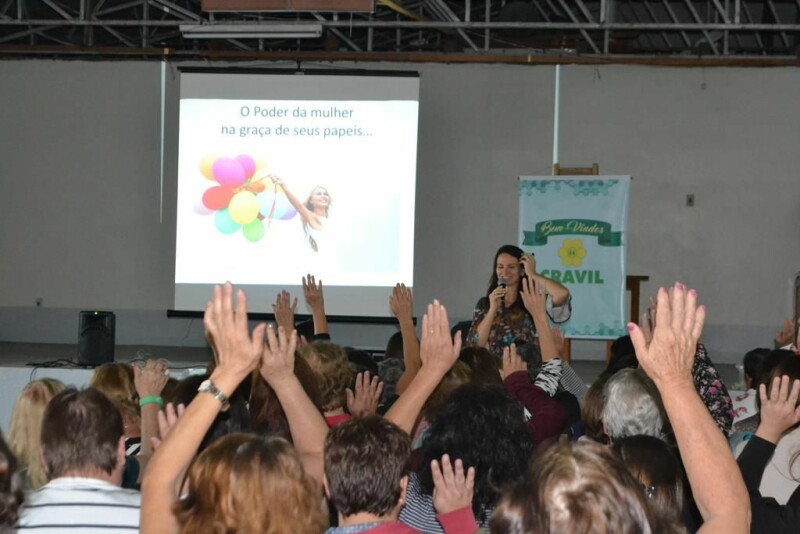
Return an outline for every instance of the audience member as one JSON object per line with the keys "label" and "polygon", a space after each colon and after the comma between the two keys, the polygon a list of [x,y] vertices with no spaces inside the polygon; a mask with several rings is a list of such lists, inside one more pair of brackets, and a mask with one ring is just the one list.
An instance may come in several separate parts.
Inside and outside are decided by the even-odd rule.
{"label": "audience member", "polygon": [[0,532],[13,532],[17,523],[19,510],[24,500],[24,479],[23,474],[19,472],[16,458],[0,432]]}
{"label": "audience member", "polygon": [[[408,434],[390,422],[375,416],[353,418],[331,430],[325,442],[325,492],[335,506],[339,516],[339,527],[327,530],[329,534],[350,533],[356,529],[360,532],[383,533],[413,533],[420,532],[397,521],[398,513],[405,502],[408,479],[407,464],[410,452],[410,442]],[[467,494],[456,509],[442,509],[442,500],[434,498],[438,521],[446,533],[467,534],[478,531],[471,510],[471,495]],[[465,479],[463,484],[471,486],[474,482],[474,469],[469,468],[465,474],[462,462],[457,460],[454,474],[447,458],[441,462],[451,471],[448,478],[459,476]],[[444,480],[440,471],[438,480]]]}
{"label": "audience member", "polygon": [[322,407],[327,423],[332,427],[350,418],[349,414],[345,413],[346,399],[346,390],[353,381],[355,374],[350,366],[345,353],[342,348],[335,344],[324,341],[315,341],[302,349],[301,354],[315,375],[321,396]]}
{"label": "audience member", "polygon": [[682,465],[670,446],[662,440],[649,435],[637,435],[614,440],[613,449],[628,470],[641,485],[652,513],[665,525],[672,525],[671,530],[680,532],[682,521],[690,531],[696,530],[691,520],[684,493],[684,479]]}
{"label": "audience member", "polygon": [[800,431],[797,426],[800,421],[800,409],[797,404],[800,393],[800,362],[797,357],[781,361],[770,373],[769,396],[767,385],[762,383],[759,387],[760,411],[761,420],[754,436],[749,441],[737,459],[749,493],[753,517],[752,532],[768,532],[773,533],[796,532],[800,529],[800,485],[798,481],[800,470],[797,459],[800,454]]}
{"label": "audience member", "polygon": [[655,385],[641,369],[623,369],[609,378],[604,387],[602,418],[605,432],[612,442],[617,439],[637,435],[646,435],[664,439],[665,420],[661,400],[657,389]]}
{"label": "audience member", "polygon": [[82,391],[67,389],[55,396],[48,404],[43,416],[41,438],[42,453],[49,482],[40,488],[29,493],[19,521],[18,532],[75,532],[98,531],[111,532],[136,530],[139,526],[140,494],[136,491],[121,488],[125,457],[125,445],[122,418],[115,406],[105,395],[94,389],[90,388]]}
{"label": "audience member", "polygon": [[[288,335],[281,326],[276,334],[272,326],[258,325],[251,335],[248,331],[246,297],[243,291],[238,292],[234,311],[232,286],[226,283],[225,288],[215,287],[214,297],[207,307],[204,322],[209,339],[213,340],[217,363],[210,377],[200,385],[197,396],[175,422],[175,411],[171,410],[171,427],[151,460],[142,485],[142,531],[172,533],[208,530],[211,525],[224,531],[259,532],[290,531],[305,534],[318,533],[325,529],[326,515],[321,497],[323,445],[328,426],[311,401],[293,371],[297,338],[295,330]],[[219,412],[228,409],[230,395],[257,368],[274,391],[285,412],[295,448],[280,438],[264,438],[234,434],[221,439],[204,451],[191,469],[186,495],[181,495],[182,480],[204,436]]]}
{"label": "audience member", "polygon": [[25,386],[16,401],[10,419],[8,438],[8,444],[19,462],[19,470],[25,489],[36,489],[47,483],[47,478],[41,458],[41,437],[42,421],[45,409],[49,401],[57,394],[65,389],[64,383],[51,378],[42,378],[31,382]]}

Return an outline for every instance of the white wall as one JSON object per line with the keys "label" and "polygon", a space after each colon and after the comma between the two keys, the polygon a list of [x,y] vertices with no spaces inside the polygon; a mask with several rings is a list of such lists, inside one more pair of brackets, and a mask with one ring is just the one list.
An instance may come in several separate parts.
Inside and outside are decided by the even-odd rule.
{"label": "white wall", "polygon": [[[561,161],[564,165],[600,164],[602,174],[632,174],[628,272],[651,276],[644,293],[679,279],[698,289],[710,312],[704,339],[718,360],[737,361],[747,348],[768,344],[776,324],[789,313],[792,276],[800,267],[800,187],[797,144],[800,137],[800,69],[678,69],[618,66],[562,68]],[[75,342],[78,309],[99,308],[116,310],[118,344],[202,345],[200,321],[165,318],[172,301],[174,231],[176,86],[168,69],[167,161],[160,223],[160,63],[154,62],[0,61],[0,306],[0,341]],[[498,245],[515,240],[517,219],[516,175],[551,173],[553,68],[504,65],[378,64],[373,68],[421,71],[420,137],[417,224],[416,312],[421,313],[426,302],[436,296],[448,305],[454,319],[467,319],[489,279],[492,256]],[[360,328],[337,324],[334,331],[348,344],[382,346],[391,327]],[[577,357],[600,357],[603,349],[595,343],[575,343]],[[696,207],[684,207],[687,193],[695,194]],[[36,297],[44,298],[44,308],[33,308]]]}

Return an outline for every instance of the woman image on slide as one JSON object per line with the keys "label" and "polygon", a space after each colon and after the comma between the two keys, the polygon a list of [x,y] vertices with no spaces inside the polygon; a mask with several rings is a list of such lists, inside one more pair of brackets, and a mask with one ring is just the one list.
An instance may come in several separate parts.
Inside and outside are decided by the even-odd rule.
{"label": "woman image on slide", "polygon": [[534,256],[513,245],[504,245],[499,248],[495,255],[493,270],[486,296],[478,301],[466,340],[467,344],[486,348],[498,357],[502,356],[504,349],[512,343],[521,344],[534,341],[535,328],[534,321],[534,310],[528,309],[523,292],[525,287],[529,287],[540,294],[547,294],[548,309],[547,314],[554,323],[562,323],[569,319],[571,312],[570,294],[568,289],[559,283],[536,272],[536,262]]}
{"label": "woman image on slide", "polygon": [[332,203],[330,194],[327,189],[321,186],[317,186],[313,189],[304,203],[300,202],[298,198],[288,189],[283,180],[279,177],[272,175],[270,177],[273,183],[280,186],[291,204],[298,212],[302,220],[304,233],[309,244],[314,252],[319,252],[324,230],[328,222],[330,207]]}

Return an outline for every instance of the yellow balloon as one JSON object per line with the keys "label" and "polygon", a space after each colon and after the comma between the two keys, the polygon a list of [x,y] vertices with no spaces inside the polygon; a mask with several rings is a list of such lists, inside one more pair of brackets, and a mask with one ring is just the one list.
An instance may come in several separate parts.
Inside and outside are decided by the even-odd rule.
{"label": "yellow balloon", "polygon": [[213,163],[220,157],[216,154],[212,154],[204,157],[201,161],[199,165],[199,169],[203,176],[207,179],[213,181],[215,180],[213,176]]}
{"label": "yellow balloon", "polygon": [[254,221],[258,215],[260,205],[254,194],[248,191],[240,191],[233,196],[228,207],[228,212],[232,220],[237,223],[242,225],[246,225]]}
{"label": "yellow balloon", "polygon": [[268,164],[266,160],[261,159],[257,159],[256,162],[256,170],[260,170],[266,168]]}

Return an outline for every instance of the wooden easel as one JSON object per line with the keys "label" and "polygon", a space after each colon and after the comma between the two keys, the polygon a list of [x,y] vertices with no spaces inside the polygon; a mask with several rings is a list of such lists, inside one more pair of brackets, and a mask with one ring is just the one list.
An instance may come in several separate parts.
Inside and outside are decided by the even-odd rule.
{"label": "wooden easel", "polygon": [[[649,276],[635,275],[628,275],[626,278],[626,290],[631,292],[630,321],[638,324],[639,316],[640,283],[649,280]],[[563,175],[568,176],[599,176],[599,163],[593,163],[591,167],[562,167],[557,163],[553,165],[553,176],[559,176]],[[571,361],[571,340],[565,337],[562,359],[567,362]],[[610,360],[612,340],[608,340],[606,344],[606,362]]]}

